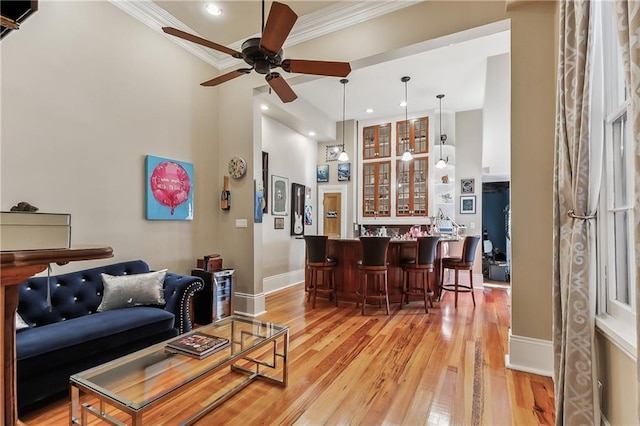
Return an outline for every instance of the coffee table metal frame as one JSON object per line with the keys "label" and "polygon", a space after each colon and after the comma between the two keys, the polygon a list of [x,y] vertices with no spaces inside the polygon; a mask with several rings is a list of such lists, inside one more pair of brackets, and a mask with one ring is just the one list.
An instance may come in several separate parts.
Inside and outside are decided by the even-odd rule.
{"label": "coffee table metal frame", "polygon": [[[106,372],[112,369],[124,366],[143,357],[166,351],[165,341],[107,363],[71,376],[70,381],[70,425],[87,425],[88,415],[92,414],[109,424],[116,426],[123,426],[127,424],[106,413],[105,405],[109,405],[129,415],[133,426],[141,426],[144,412],[178,395],[226,367],[230,366],[231,370],[246,375],[244,379],[218,397],[205,407],[182,422],[181,425],[191,425],[213,410],[255,380],[264,380],[283,387],[287,387],[288,377],[288,360],[289,330],[287,326],[279,325],[236,316],[231,316],[211,325],[191,331],[190,333],[199,331],[215,334],[218,327],[231,323],[231,345],[239,345],[240,349],[236,354],[232,352],[230,356],[195,377],[190,378],[176,389],[170,391],[153,400],[139,404],[134,404],[88,379],[92,374]],[[236,321],[246,324],[276,328],[276,332],[267,337],[243,330],[236,333]],[[270,360],[259,359],[250,355],[268,345],[272,347]],[[99,399],[99,408],[86,403],[80,403],[80,396],[84,393]],[[264,373],[261,368],[277,369],[277,359],[282,361],[282,368],[278,376]],[[246,338],[256,338],[259,340],[244,348]],[[241,360],[252,364],[251,368],[236,364]],[[278,350],[278,340],[281,340],[281,351]],[[171,354],[171,356],[186,357],[185,355]]]}

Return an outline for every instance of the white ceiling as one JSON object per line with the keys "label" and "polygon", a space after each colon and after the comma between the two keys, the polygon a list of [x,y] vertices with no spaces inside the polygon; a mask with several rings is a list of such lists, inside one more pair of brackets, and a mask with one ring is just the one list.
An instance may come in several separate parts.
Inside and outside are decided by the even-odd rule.
{"label": "white ceiling", "polygon": [[[486,57],[507,53],[510,47],[508,24],[503,22],[425,42],[396,51],[350,62],[352,69],[346,89],[346,119],[364,120],[405,115],[405,110],[397,104],[404,99],[404,84],[399,80],[404,76],[411,76],[408,87],[408,112],[432,110],[438,107],[437,94],[445,94],[443,109],[450,111],[461,111],[481,108],[484,100]],[[111,0],[117,5],[156,29],[163,25],[173,26],[237,50],[245,39],[258,36],[261,28],[262,2],[251,0],[214,2],[223,9],[222,15],[215,17],[203,11],[208,1],[186,1],[124,2]],[[298,14],[299,18],[285,44],[285,48],[327,33],[327,21],[339,15],[340,19],[332,31],[417,3],[414,1],[369,1],[286,1],[288,5]],[[283,73],[300,98],[285,106],[290,108],[304,103],[312,105],[334,121],[342,120],[342,86],[337,78],[294,75]],[[219,69],[236,67],[240,62],[226,55],[168,36]],[[265,11],[267,15],[272,2],[266,2]],[[270,95],[274,103],[280,103],[276,95]],[[365,108],[374,108],[373,114],[366,113]]]}

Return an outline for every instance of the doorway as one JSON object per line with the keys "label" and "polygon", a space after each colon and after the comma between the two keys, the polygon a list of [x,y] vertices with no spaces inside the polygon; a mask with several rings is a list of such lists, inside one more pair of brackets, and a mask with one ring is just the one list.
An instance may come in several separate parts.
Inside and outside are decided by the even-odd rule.
{"label": "doorway", "polygon": [[328,192],[324,193],[323,202],[324,209],[323,222],[323,234],[332,237],[340,237],[340,223],[342,215],[341,208],[341,193]]}
{"label": "doorway", "polygon": [[485,278],[494,281],[506,282],[510,281],[510,250],[511,246],[510,235],[510,182],[484,182],[482,192],[483,200],[482,204],[483,250],[483,274]]}
{"label": "doorway", "polygon": [[318,187],[318,234],[333,237],[347,238],[346,205],[346,185],[324,185]]}

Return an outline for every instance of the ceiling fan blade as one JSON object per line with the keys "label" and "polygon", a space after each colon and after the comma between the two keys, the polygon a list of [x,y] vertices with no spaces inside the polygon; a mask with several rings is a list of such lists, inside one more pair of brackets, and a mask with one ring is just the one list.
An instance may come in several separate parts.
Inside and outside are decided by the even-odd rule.
{"label": "ceiling fan blade", "polygon": [[241,69],[235,70],[212,79],[205,82],[201,83],[202,86],[206,86],[208,87],[215,86],[243,75],[247,74],[251,72],[251,68],[243,68]]}
{"label": "ceiling fan blade", "polygon": [[279,73],[273,72],[268,74],[265,78],[269,85],[276,93],[283,103],[293,102],[297,97],[297,96],[285,79],[281,77]]}
{"label": "ceiling fan blade", "polygon": [[339,62],[321,61],[305,60],[287,59],[283,61],[281,66],[285,71],[306,74],[322,75],[326,76],[345,77],[351,72],[351,68],[349,62]]}
{"label": "ceiling fan blade", "polygon": [[280,50],[290,32],[298,17],[296,13],[287,5],[273,1],[265,26],[260,43],[260,48],[272,55],[276,55]]}
{"label": "ceiling fan blade", "polygon": [[172,27],[162,27],[162,30],[166,33],[201,45],[230,55],[237,58],[242,58],[242,54],[239,52],[221,45],[197,36],[193,35]]}

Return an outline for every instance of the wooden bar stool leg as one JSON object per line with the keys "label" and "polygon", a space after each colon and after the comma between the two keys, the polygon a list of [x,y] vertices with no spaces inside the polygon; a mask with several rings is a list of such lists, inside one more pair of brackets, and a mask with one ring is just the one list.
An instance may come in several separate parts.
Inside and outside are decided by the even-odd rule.
{"label": "wooden bar stool leg", "polygon": [[361,313],[364,317],[365,313],[365,307],[367,295],[367,285],[368,275],[365,271],[364,275],[363,284],[363,291],[362,304]]}
{"label": "wooden bar stool leg", "polygon": [[385,296],[386,306],[387,315],[391,314],[390,313],[390,309],[388,293],[388,286],[387,271],[385,271],[383,281],[384,279],[384,292]]}
{"label": "wooden bar stool leg", "polygon": [[315,309],[316,305],[317,290],[319,278],[318,277],[321,271],[317,269],[315,271],[315,275],[313,291],[313,295],[312,300],[313,300],[312,305],[312,309]]}
{"label": "wooden bar stool leg", "polygon": [[459,279],[458,269],[455,269],[455,282],[454,286],[455,294],[455,301],[454,306],[457,310],[458,296],[458,287],[459,283],[458,279]]}
{"label": "wooden bar stool leg", "polygon": [[474,308],[476,305],[474,294],[473,277],[473,275],[472,270],[470,268],[469,272],[470,276],[470,288],[473,304]]}
{"label": "wooden bar stool leg", "polygon": [[[426,272],[427,288],[426,287],[427,295],[430,290],[430,288],[431,280],[430,275],[431,271],[428,271]],[[429,303],[431,308],[433,308],[433,299],[432,295],[428,295]]]}
{"label": "wooden bar stool leg", "polygon": [[428,277],[427,272],[423,270],[421,274],[421,276],[423,283],[424,300],[425,308],[425,313],[428,313],[427,303],[428,295]]}
{"label": "wooden bar stool leg", "polygon": [[331,284],[332,295],[333,295],[335,302],[335,306],[338,307],[338,303],[337,292],[335,284],[335,271],[333,268],[330,272]]}

